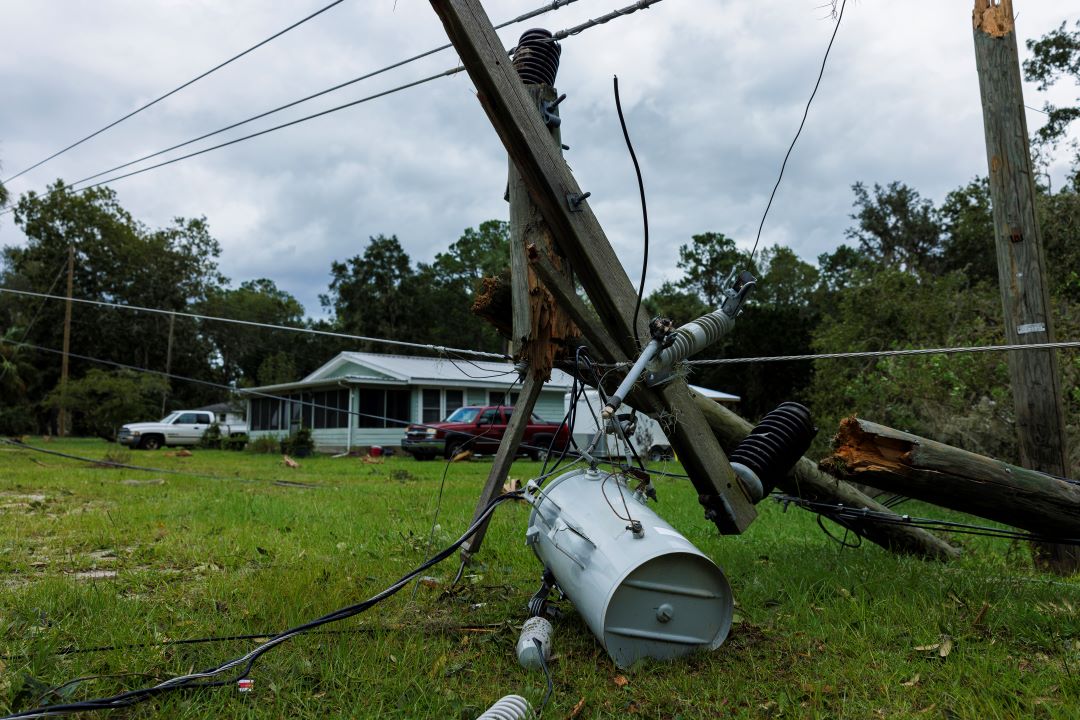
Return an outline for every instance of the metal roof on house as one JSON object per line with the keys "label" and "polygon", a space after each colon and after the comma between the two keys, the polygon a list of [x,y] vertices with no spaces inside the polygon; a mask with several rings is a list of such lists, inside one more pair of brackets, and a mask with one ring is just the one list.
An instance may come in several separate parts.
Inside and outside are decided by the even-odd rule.
{"label": "metal roof on house", "polygon": [[[246,389],[239,392],[254,393],[301,389],[307,387],[341,382],[370,384],[456,387],[508,387],[519,381],[513,363],[439,357],[423,357],[347,351],[339,354],[307,376],[296,382]],[[568,390],[572,385],[572,377],[558,369],[552,371],[550,381],[545,384],[545,388]],[[357,366],[363,373],[343,372],[350,366]]]}

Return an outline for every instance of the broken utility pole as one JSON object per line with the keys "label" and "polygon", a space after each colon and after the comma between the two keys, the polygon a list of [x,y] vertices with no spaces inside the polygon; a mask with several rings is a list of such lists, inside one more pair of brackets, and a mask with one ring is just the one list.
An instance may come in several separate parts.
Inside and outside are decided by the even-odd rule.
{"label": "broken utility pole", "polygon": [[[1045,279],[1045,261],[1036,213],[1034,174],[1031,158],[1022,91],[1012,0],[976,0],[973,15],[975,54],[981,92],[1000,285],[1005,318],[1006,342],[1013,345],[1051,342],[1055,340]],[[1060,374],[1055,350],[1010,351],[1009,364],[1022,466],[1061,477],[1069,473]],[[1036,562],[1064,575],[1080,570],[1080,547],[1039,544],[1035,548]]]}
{"label": "broken utility pole", "polygon": [[1013,465],[860,419],[848,418],[842,422],[833,455],[824,462],[831,470],[845,479],[1007,524],[1047,537],[1070,539],[1080,538],[1080,486],[1045,474]]}
{"label": "broken utility pole", "polygon": [[[561,263],[555,241],[540,213],[530,199],[527,187],[511,160],[508,175],[507,198],[510,204],[511,306],[512,351],[526,370],[522,389],[474,511],[474,522],[482,516],[486,508],[501,492],[544,383],[548,380],[556,357],[565,356],[568,348],[579,334],[571,321],[539,283],[526,258],[526,246],[534,250],[538,246],[551,263]],[[540,30],[530,30],[521,36],[513,61],[513,65],[549,130],[548,142],[561,153],[557,92],[553,86],[558,68],[559,46],[549,43],[550,34]],[[480,549],[489,523],[485,521],[461,547],[460,556],[465,563]]]}
{"label": "broken utility pole", "polygon": [[[508,60],[506,52],[479,0],[430,0],[477,90],[481,103],[543,217],[617,346],[611,349],[619,361],[637,357],[640,350],[634,337],[649,338],[646,321],[635,323],[634,310],[638,295],[588,204],[588,193],[582,192],[558,150],[552,144],[549,130],[536,111],[535,103]],[[662,417],[662,425],[694,485],[707,515],[723,533],[740,533],[757,517],[753,503],[735,476],[727,458],[692,399],[685,382],[678,378],[656,388],[637,387],[632,401],[639,410]]]}

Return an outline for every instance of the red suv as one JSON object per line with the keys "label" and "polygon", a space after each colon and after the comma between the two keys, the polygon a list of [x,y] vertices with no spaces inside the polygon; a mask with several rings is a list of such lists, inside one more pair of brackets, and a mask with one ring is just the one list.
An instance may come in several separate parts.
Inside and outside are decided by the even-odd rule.
{"label": "red suv", "polygon": [[[439,456],[449,458],[463,450],[472,450],[478,453],[494,453],[500,445],[514,406],[467,406],[459,408],[444,420],[438,423],[408,426],[402,444],[402,449],[418,460],[429,460]],[[550,449],[560,453],[569,442],[569,431],[565,424],[546,422],[533,413],[521,442],[521,451],[535,460],[541,459]]]}

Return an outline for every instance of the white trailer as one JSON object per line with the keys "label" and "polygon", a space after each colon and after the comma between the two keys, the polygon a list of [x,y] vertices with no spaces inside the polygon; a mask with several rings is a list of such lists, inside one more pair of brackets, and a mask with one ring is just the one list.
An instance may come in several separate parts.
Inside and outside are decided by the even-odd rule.
{"label": "white trailer", "polygon": [[[650,460],[668,459],[674,456],[669,441],[658,422],[641,411],[636,416],[636,427],[630,439],[638,453]],[[577,446],[582,449],[586,448],[596,434],[601,410],[604,405],[595,389],[587,389],[578,400],[572,435]],[[623,443],[613,434],[606,434],[592,454],[597,457],[607,458],[623,456],[625,450]],[[738,396],[697,386],[689,385],[694,392],[719,402],[733,403],[740,401]],[[632,412],[633,408],[624,402],[619,409],[619,415]],[[564,411],[570,411],[571,393],[566,393],[564,403]]]}

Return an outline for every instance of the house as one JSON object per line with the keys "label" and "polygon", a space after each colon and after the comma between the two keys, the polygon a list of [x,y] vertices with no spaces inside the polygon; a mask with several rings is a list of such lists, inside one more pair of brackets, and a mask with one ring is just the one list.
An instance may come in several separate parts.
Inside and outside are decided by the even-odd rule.
{"label": "house", "polygon": [[234,402],[223,402],[196,408],[196,410],[213,413],[216,422],[222,425],[243,425],[245,421],[244,414],[244,407]]}
{"label": "house", "polygon": [[[302,427],[310,427],[317,448],[324,451],[348,451],[359,446],[399,446],[408,423],[436,423],[463,405],[514,404],[520,388],[517,372],[510,363],[464,359],[432,358],[361,352],[342,352],[306,377],[295,382],[238,390],[246,399],[250,438],[287,436]],[[533,411],[545,420],[557,422],[564,416],[563,398],[572,385],[571,376],[553,369],[551,379],[544,387]]]}

